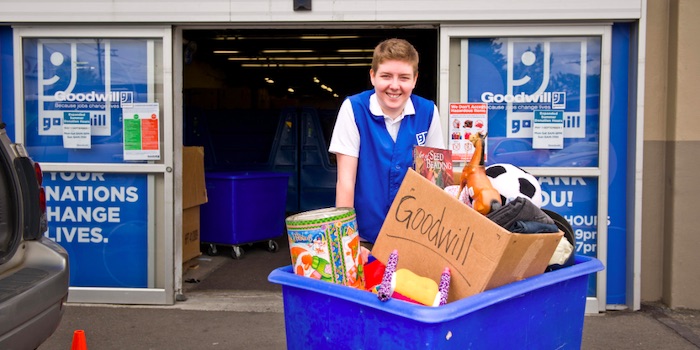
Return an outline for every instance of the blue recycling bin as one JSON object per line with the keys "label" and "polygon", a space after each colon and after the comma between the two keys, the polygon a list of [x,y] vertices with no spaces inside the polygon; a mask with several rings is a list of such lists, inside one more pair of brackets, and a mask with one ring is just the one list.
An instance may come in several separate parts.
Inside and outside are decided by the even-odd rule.
{"label": "blue recycling bin", "polygon": [[579,349],[581,345],[585,310],[588,275],[603,269],[602,263],[593,257],[577,256],[574,265],[499,287],[438,307],[430,307],[393,299],[382,303],[373,293],[293,274],[291,265],[271,271],[268,281],[282,285],[287,346],[288,349],[523,349]]}
{"label": "blue recycling bin", "polygon": [[240,258],[243,253],[240,245],[264,241],[268,241],[268,249],[274,252],[278,250],[278,245],[273,239],[281,237],[285,232],[285,223],[287,186],[289,175],[285,173],[269,172],[213,172],[205,174],[208,202],[202,205],[200,209],[200,241],[209,245],[207,253],[213,255],[217,253],[216,245],[229,245],[233,247],[232,254],[234,258]]}

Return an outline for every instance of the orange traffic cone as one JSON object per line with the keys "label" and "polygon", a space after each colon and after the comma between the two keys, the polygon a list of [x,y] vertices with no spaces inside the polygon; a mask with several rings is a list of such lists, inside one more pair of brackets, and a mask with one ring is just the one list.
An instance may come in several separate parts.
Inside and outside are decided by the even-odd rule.
{"label": "orange traffic cone", "polygon": [[87,350],[87,347],[85,334],[84,330],[75,330],[74,333],[72,343],[71,350]]}

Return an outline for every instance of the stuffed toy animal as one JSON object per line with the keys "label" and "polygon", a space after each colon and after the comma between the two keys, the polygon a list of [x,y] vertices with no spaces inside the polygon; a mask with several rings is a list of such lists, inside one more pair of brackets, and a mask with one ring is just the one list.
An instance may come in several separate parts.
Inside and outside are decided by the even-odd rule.
{"label": "stuffed toy animal", "polygon": [[485,153],[484,146],[486,135],[481,133],[476,133],[471,135],[469,140],[473,143],[475,150],[471,159],[467,165],[463,168],[458,191],[456,198],[460,198],[463,190],[467,189],[472,207],[480,213],[486,215],[492,211],[500,208],[502,204],[500,193],[493,187],[485,172],[484,157]]}

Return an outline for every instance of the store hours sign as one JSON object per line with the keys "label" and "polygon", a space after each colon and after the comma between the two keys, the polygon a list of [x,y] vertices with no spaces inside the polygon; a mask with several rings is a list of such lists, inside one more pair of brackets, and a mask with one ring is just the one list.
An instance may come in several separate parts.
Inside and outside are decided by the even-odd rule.
{"label": "store hours sign", "polygon": [[44,235],[61,245],[68,251],[71,270],[70,285],[82,287],[111,287],[146,288],[148,280],[147,260],[148,244],[148,216],[147,175],[128,175],[103,173],[59,172],[46,172],[44,179],[47,203],[48,230]]}
{"label": "store hours sign", "polygon": [[[572,226],[575,242],[575,254],[596,257],[598,253],[598,220],[597,205],[598,179],[593,177],[541,176],[537,178],[542,188],[543,202],[543,208],[553,211],[565,218]],[[589,279],[587,296],[596,296],[596,284],[595,275],[590,275]],[[603,221],[602,224],[611,225],[609,217],[607,222]]]}

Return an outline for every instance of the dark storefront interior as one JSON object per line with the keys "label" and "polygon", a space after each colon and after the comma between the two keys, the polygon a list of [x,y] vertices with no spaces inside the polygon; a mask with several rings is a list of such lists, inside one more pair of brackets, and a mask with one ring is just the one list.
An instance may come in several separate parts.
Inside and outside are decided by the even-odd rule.
{"label": "dark storefront interior", "polygon": [[184,30],[184,91],[184,145],[189,146],[203,146],[205,150],[205,171],[268,171],[290,173],[286,207],[288,213],[310,210],[334,205],[336,173],[334,160],[327,150],[337,111],[346,96],[372,88],[369,78],[372,50],[381,40],[394,37],[408,39],[420,53],[419,78],[415,93],[435,101],[438,81],[437,75],[438,29],[357,29],[351,30],[253,29],[239,30]]}

